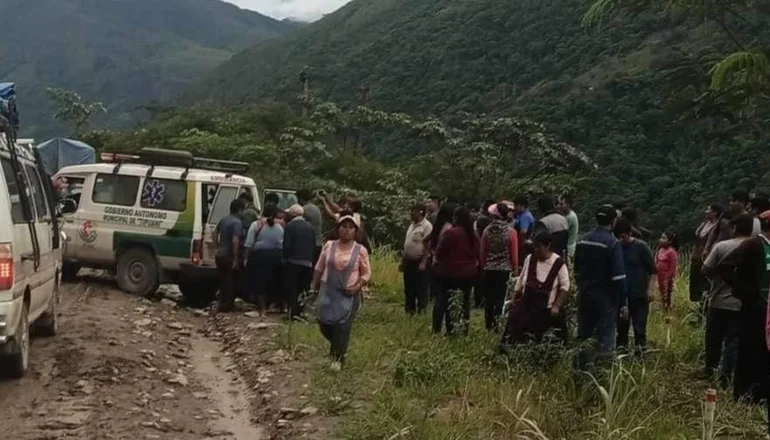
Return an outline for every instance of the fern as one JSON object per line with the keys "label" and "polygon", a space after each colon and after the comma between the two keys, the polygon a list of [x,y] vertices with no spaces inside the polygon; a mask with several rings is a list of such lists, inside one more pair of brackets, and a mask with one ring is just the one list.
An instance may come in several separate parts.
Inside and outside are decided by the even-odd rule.
{"label": "fern", "polygon": [[748,86],[754,89],[758,89],[768,84],[770,75],[770,61],[766,55],[760,52],[754,52],[745,51],[733,53],[714,66],[711,72],[711,87],[714,89],[723,89],[729,84],[736,82],[740,84]]}

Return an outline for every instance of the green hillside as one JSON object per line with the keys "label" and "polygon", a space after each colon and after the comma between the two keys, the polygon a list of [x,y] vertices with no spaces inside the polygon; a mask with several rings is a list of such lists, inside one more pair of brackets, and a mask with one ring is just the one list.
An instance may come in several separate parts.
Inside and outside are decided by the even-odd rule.
{"label": "green hillside", "polygon": [[58,127],[50,117],[53,113],[45,94],[46,87],[60,87],[77,91],[87,99],[104,101],[109,113],[107,123],[128,126],[135,123],[133,108],[153,101],[169,99],[190,84],[200,80],[205,72],[226,60],[235,52],[264,40],[285,34],[295,28],[294,24],[283,22],[215,0],[6,0],[0,3],[0,16],[4,18],[0,30],[0,79],[18,83],[25,135],[45,135],[57,133]]}
{"label": "green hillside", "polygon": [[[369,103],[376,108],[420,114],[453,115],[460,111],[523,115],[546,124],[554,132],[591,155],[600,167],[581,197],[594,203],[624,200],[645,210],[645,219],[654,226],[687,229],[700,215],[702,204],[727,195],[734,186],[763,184],[763,171],[753,165],[764,144],[729,131],[719,115],[707,115],[716,108],[693,109],[695,100],[708,90],[710,64],[734,48],[726,35],[713,25],[691,22],[687,18],[644,13],[632,18],[610,20],[600,29],[585,29],[580,21],[592,2],[585,0],[356,0],[339,11],[287,37],[263,43],[235,56],[188,93],[191,99],[215,98],[228,103],[254,102],[268,97],[291,98],[301,90],[297,75],[307,65],[312,92],[328,100],[354,102],[362,84],[370,87]],[[396,162],[413,156],[421,148],[413,142],[385,134],[368,146],[377,156]],[[730,23],[752,40],[770,41],[770,26],[766,17],[752,17],[752,22]]]}

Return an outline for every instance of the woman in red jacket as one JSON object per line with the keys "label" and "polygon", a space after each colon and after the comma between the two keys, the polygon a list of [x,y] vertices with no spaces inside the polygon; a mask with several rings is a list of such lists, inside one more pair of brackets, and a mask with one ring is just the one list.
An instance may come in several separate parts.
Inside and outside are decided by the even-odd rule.
{"label": "woman in red jacket", "polygon": [[446,334],[451,335],[454,326],[451,308],[452,302],[458,300],[454,294],[461,294],[462,311],[465,324],[462,331],[467,334],[469,326],[470,314],[470,296],[472,288],[479,272],[479,261],[480,257],[479,240],[475,232],[470,211],[463,206],[455,210],[454,215],[453,226],[441,236],[435,254],[436,272],[441,281],[441,287],[438,298],[434,306],[433,317],[433,333],[441,333],[442,321],[446,322]]}

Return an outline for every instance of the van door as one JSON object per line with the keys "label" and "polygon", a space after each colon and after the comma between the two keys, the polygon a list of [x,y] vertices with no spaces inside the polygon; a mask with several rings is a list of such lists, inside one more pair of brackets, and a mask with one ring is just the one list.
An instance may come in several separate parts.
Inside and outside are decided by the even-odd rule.
{"label": "van door", "polygon": [[208,204],[209,193],[215,191],[213,186],[204,184],[202,201],[209,208],[203,211],[208,212],[206,224],[203,229],[203,243],[202,264],[207,265],[214,265],[217,250],[214,241],[214,237],[218,223],[223,218],[229,215],[230,203],[238,197],[240,187],[236,185],[230,185],[222,184],[217,186],[215,195],[212,203]]}
{"label": "van door", "polygon": [[[75,260],[78,256],[78,250],[81,246],[79,242],[78,234],[80,233],[81,223],[77,220],[81,206],[81,200],[86,182],[86,175],[61,175],[57,177],[61,186],[58,196],[61,200],[69,200],[74,206],[74,212],[70,212],[62,214],[62,230],[67,237],[67,245],[64,247],[65,251],[64,258]],[[88,233],[91,231],[84,231]]]}
{"label": "van door", "polygon": [[53,216],[49,209],[41,178],[36,168],[27,164],[24,168],[26,172],[30,191],[36,214],[36,221],[35,226],[40,249],[40,266],[31,284],[32,294],[30,309],[31,317],[35,318],[47,308],[53,290],[56,265],[53,249]]}

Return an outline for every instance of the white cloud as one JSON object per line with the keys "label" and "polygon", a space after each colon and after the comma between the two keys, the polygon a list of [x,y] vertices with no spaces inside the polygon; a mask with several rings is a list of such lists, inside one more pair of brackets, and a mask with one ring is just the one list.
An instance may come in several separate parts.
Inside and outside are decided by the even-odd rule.
{"label": "white cloud", "polygon": [[290,18],[306,21],[313,21],[319,19],[324,14],[334,11],[350,1],[351,0],[224,0],[235,4],[243,8],[254,10],[266,15],[279,19]]}

